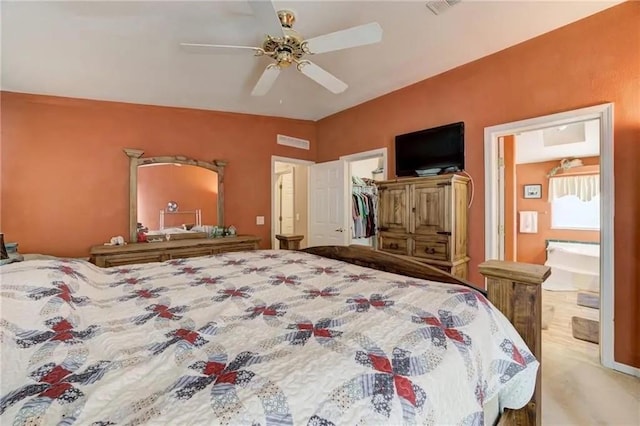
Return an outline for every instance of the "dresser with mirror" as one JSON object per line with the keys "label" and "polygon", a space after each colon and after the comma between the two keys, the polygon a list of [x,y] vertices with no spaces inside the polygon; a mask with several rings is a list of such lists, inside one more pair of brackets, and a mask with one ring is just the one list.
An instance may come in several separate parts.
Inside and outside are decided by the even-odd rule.
{"label": "dresser with mirror", "polygon": [[[259,238],[251,235],[222,236],[222,231],[225,227],[224,214],[224,170],[226,162],[219,160],[209,162],[178,156],[143,157],[143,150],[124,149],[129,159],[129,228],[128,243],[123,245],[96,245],[90,249],[90,260],[99,267],[109,267],[215,254],[225,252],[258,249]],[[146,242],[137,242],[144,238]]]}

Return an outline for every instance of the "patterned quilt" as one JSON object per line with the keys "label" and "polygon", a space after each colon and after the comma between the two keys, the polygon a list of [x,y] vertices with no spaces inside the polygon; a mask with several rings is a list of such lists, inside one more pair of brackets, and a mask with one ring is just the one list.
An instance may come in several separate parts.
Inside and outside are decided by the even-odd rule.
{"label": "patterned quilt", "polygon": [[19,425],[212,424],[282,425],[431,424],[483,425],[483,403],[498,395],[502,407],[520,408],[532,396],[538,364],[513,327],[480,293],[462,286],[419,280],[377,271],[300,252],[262,250],[105,269],[80,261],[43,260],[16,263],[0,268],[1,321],[0,326],[1,358],[0,423]]}

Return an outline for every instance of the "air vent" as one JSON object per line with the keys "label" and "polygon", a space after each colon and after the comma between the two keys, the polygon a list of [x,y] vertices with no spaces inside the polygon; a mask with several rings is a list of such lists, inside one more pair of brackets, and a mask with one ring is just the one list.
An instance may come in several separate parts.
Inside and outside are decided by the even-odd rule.
{"label": "air vent", "polygon": [[277,134],[277,144],[294,147],[301,149],[309,150],[310,144],[308,140],[301,139],[284,135]]}
{"label": "air vent", "polygon": [[425,6],[430,9],[435,15],[439,15],[452,7],[457,4],[461,2],[461,0],[437,0],[433,1],[428,1]]}

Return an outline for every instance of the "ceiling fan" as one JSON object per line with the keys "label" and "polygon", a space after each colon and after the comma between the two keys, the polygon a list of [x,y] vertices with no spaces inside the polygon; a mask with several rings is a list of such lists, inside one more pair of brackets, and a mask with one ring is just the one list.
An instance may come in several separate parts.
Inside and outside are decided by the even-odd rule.
{"label": "ceiling fan", "polygon": [[309,39],[305,39],[292,28],[295,21],[295,14],[289,10],[282,10],[276,11],[271,1],[249,0],[249,4],[267,34],[261,47],[189,43],[180,43],[182,47],[201,49],[215,53],[247,52],[259,56],[268,56],[275,61],[266,67],[251,93],[254,96],[261,96],[266,94],[274,84],[281,70],[295,64],[297,70],[335,94],[342,93],[347,89],[348,85],[319,66],[305,58],[306,56],[345,49],[380,42],[382,38],[382,29],[378,23],[374,22],[323,35]]}

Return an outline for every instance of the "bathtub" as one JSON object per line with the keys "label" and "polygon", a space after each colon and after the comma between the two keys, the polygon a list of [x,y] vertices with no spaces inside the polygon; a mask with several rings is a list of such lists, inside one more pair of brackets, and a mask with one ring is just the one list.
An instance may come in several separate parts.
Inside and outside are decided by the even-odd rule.
{"label": "bathtub", "polygon": [[600,286],[600,245],[596,243],[582,243],[560,242],[548,241],[547,246],[547,258],[545,265],[551,267],[551,275],[543,284],[543,289],[555,291],[582,291],[599,292]]}

